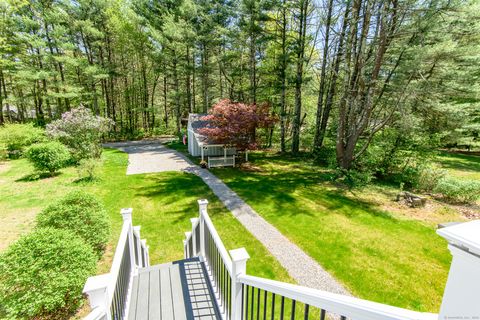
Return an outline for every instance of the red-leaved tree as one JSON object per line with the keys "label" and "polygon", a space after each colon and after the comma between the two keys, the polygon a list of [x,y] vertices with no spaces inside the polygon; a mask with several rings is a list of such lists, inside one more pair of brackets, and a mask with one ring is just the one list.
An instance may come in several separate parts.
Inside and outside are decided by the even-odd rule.
{"label": "red-leaved tree", "polygon": [[209,122],[205,128],[199,129],[199,133],[208,137],[214,143],[223,144],[236,147],[238,150],[255,149],[258,147],[256,132],[258,128],[271,128],[277,120],[270,112],[270,106],[267,104],[255,105],[257,104],[245,104],[225,99],[220,101],[211,108],[208,115],[200,119]]}

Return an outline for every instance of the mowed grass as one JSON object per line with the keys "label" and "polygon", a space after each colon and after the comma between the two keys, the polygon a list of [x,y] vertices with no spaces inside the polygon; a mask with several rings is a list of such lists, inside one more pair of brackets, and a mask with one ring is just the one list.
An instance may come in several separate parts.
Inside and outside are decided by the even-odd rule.
{"label": "mowed grass", "polygon": [[146,239],[150,249],[151,265],[183,258],[183,246],[184,232],[191,230],[190,218],[198,216],[197,200],[203,198],[210,200],[209,213],[228,250],[244,246],[252,257],[247,265],[248,273],[259,276],[285,281],[292,281],[288,274],[268,252],[223,206],[201,179],[194,175],[178,172],[171,172],[125,176],[128,157],[125,153],[107,148],[103,155],[103,162],[99,179],[92,182],[78,181],[76,170],[72,168],[63,169],[58,176],[45,179],[32,179],[33,167],[24,159],[9,161],[0,165],[0,239],[0,252],[22,234],[33,228],[35,215],[50,203],[72,190],[81,189],[97,195],[104,203],[110,215],[112,224],[112,234],[109,246],[104,258],[99,265],[98,273],[108,272],[116,243],[121,229],[122,221],[120,208],[133,207],[133,225],[141,225],[141,236]]}
{"label": "mowed grass", "polygon": [[442,150],[437,157],[437,162],[441,168],[446,170],[448,174],[454,177],[462,179],[476,180],[480,181],[480,156],[446,152]]}
{"label": "mowed grass", "polygon": [[315,259],[347,287],[355,296],[379,302],[421,311],[438,312],[449,268],[451,257],[447,249],[447,242],[436,235],[434,226],[401,215],[401,213],[382,211],[377,205],[362,200],[353,193],[336,186],[330,182],[330,172],[312,164],[309,159],[299,159],[267,153],[255,153],[251,155],[251,166],[243,169],[221,168],[212,171],[244,199],[261,215]]}

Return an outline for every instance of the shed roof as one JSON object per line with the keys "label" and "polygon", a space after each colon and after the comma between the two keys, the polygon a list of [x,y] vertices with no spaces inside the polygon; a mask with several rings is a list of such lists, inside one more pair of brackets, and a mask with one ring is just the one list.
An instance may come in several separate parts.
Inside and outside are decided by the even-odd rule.
{"label": "shed roof", "polygon": [[201,113],[196,114],[190,113],[189,116],[188,121],[191,127],[195,137],[197,140],[199,144],[209,145],[210,144],[217,144],[210,140],[207,136],[206,136],[199,133],[199,129],[206,128],[209,122],[210,121],[202,120],[200,119],[208,114],[199,114]]}

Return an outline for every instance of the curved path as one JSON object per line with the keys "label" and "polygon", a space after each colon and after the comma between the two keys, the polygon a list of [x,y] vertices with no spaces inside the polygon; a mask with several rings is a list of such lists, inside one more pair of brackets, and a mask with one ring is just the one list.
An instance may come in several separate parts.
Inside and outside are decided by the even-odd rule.
{"label": "curved path", "polygon": [[289,240],[257,213],[223,182],[209,171],[194,164],[181,153],[163,146],[160,141],[111,143],[104,146],[120,149],[129,154],[129,163],[126,174],[135,174],[168,171],[185,171],[198,175],[212,190],[215,194],[241,223],[248,230],[259,240],[280,263],[297,283],[301,285],[335,293],[350,295],[350,293],[312,258],[296,245]]}

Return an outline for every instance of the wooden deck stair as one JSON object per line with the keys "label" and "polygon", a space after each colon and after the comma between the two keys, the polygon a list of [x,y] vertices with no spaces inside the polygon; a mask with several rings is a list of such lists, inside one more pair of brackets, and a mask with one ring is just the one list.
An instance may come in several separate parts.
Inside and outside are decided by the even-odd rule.
{"label": "wooden deck stair", "polygon": [[221,319],[219,310],[204,262],[200,261],[199,258],[191,258],[170,263],[152,266],[139,269],[138,274],[133,279],[132,292],[128,310],[128,319],[135,320],[176,320],[203,319],[207,320],[214,319]]}

